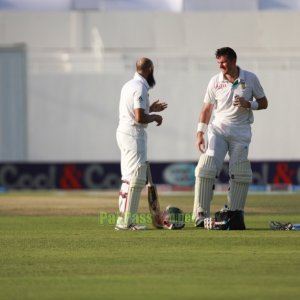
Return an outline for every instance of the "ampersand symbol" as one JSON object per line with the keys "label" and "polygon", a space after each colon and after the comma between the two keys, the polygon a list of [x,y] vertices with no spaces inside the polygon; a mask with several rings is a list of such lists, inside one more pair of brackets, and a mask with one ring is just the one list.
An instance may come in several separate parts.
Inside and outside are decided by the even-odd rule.
{"label": "ampersand symbol", "polygon": [[293,179],[291,179],[295,176],[296,172],[294,169],[290,169],[288,163],[279,163],[276,167],[276,174],[274,175],[273,182],[278,184],[279,183],[291,184],[293,183]]}
{"label": "ampersand symbol", "polygon": [[80,182],[80,179],[82,176],[81,172],[76,169],[75,165],[66,165],[65,167],[64,165],[63,176],[60,180],[60,186],[65,189],[80,189],[82,186]]}

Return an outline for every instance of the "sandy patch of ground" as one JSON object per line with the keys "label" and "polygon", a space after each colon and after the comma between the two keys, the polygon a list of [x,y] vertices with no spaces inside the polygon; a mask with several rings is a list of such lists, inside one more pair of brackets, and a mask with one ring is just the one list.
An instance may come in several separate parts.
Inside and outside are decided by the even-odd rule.
{"label": "sandy patch of ground", "polygon": [[[102,193],[48,193],[43,194],[38,192],[36,193],[12,193],[2,194],[0,198],[0,215],[94,215],[103,212],[118,212],[118,192]],[[147,211],[147,204],[146,199],[143,195],[140,205],[140,211]]]}

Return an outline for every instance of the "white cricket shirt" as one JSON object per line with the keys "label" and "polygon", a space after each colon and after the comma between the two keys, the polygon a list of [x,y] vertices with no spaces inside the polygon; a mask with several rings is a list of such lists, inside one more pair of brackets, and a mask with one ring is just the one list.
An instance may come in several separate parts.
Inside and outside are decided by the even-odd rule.
{"label": "white cricket shirt", "polygon": [[233,106],[233,100],[236,94],[237,95],[244,98],[249,101],[253,101],[253,98],[259,99],[265,96],[264,91],[256,75],[255,74],[240,68],[239,77],[233,84],[224,77],[222,72],[212,77],[208,85],[204,100],[205,103],[210,103],[215,104],[214,113],[214,119],[213,123],[233,124],[237,125],[248,124],[252,124],[254,119],[252,110]]}
{"label": "white cricket shirt", "polygon": [[137,126],[138,127],[147,127],[147,124],[142,124],[135,121],[134,109],[140,108],[144,109],[146,114],[149,114],[149,96],[148,91],[150,87],[149,86],[145,78],[139,74],[135,72],[133,79],[132,79],[123,85],[121,92],[119,107],[119,127]]}

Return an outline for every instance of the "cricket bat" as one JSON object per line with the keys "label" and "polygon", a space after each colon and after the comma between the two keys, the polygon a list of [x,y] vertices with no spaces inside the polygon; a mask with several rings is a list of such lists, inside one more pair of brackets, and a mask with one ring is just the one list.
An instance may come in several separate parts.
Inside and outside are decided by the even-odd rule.
{"label": "cricket bat", "polygon": [[149,162],[147,162],[147,180],[148,196],[148,200],[149,210],[151,215],[152,221],[153,226],[157,228],[158,229],[162,229],[163,227],[162,219],[161,218],[160,205],[159,203],[157,189],[152,180],[152,178],[150,166]]}

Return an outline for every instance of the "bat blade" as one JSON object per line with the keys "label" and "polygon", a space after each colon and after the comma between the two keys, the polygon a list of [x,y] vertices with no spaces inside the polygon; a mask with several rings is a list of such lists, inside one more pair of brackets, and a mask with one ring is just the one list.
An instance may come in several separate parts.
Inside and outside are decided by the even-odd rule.
{"label": "bat blade", "polygon": [[163,228],[163,224],[161,216],[160,207],[157,190],[156,186],[153,184],[151,175],[150,171],[150,167],[148,164],[148,204],[153,226],[158,229],[162,229]]}
{"label": "bat blade", "polygon": [[162,220],[161,219],[160,206],[159,204],[157,190],[155,186],[153,185],[149,186],[148,187],[148,200],[149,210],[151,215],[152,221],[153,226],[159,229],[163,228]]}

